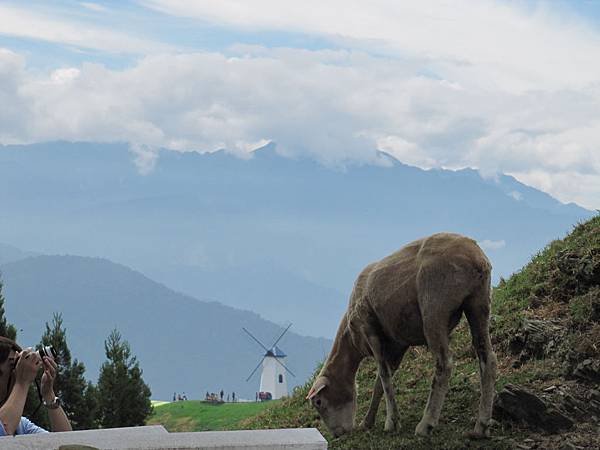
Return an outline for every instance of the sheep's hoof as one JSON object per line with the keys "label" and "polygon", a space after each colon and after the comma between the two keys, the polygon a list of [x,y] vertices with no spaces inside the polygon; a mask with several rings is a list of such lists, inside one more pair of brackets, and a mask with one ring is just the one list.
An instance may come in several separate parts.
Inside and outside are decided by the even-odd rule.
{"label": "sheep's hoof", "polygon": [[396,431],[399,428],[398,419],[386,418],[384,429],[385,432],[392,432]]}
{"label": "sheep's hoof", "polygon": [[486,435],[485,433],[479,433],[475,431],[469,431],[464,433],[465,437],[471,440],[479,440],[488,439],[490,434]]}
{"label": "sheep's hoof", "polygon": [[415,430],[415,435],[423,437],[430,437],[432,433],[434,426],[429,423],[425,422],[422,420],[417,426]]}
{"label": "sheep's hoof", "polygon": [[488,426],[480,422],[478,422],[475,427],[474,431],[469,431],[464,433],[466,437],[472,440],[477,440],[488,439],[490,436],[490,430]]}
{"label": "sheep's hoof", "polygon": [[368,431],[372,429],[374,425],[375,420],[371,420],[363,419],[359,424],[357,428],[362,431]]}

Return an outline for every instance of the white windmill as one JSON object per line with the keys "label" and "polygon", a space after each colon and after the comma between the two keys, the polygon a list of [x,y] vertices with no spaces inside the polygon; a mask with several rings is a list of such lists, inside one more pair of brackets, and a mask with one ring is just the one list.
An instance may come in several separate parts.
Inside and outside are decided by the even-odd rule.
{"label": "white windmill", "polygon": [[292,371],[284,365],[283,360],[287,355],[276,345],[292,325],[290,324],[269,348],[264,345],[253,335],[245,328],[241,328],[266,351],[259,363],[245,381],[249,381],[254,374],[262,364],[262,371],[261,375],[259,393],[261,400],[274,399],[278,399],[288,395],[286,371],[295,377]]}

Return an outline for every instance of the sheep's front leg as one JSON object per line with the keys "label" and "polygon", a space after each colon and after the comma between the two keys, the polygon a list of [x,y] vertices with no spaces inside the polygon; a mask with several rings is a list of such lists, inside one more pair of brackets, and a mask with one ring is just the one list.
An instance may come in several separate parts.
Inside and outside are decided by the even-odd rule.
{"label": "sheep's front leg", "polygon": [[[378,409],[383,393],[383,387],[381,382],[381,378],[377,376],[374,383],[373,392],[369,408],[362,422],[360,423],[359,427],[364,430],[371,429],[374,425]],[[390,362],[392,373],[392,377],[399,366],[406,351],[407,351],[408,347],[400,347]]]}
{"label": "sheep's front leg", "polygon": [[378,409],[383,393],[383,389],[381,381],[378,375],[375,380],[373,391],[369,408],[364,418],[360,424],[359,428],[364,430],[371,429],[374,425]]}
{"label": "sheep's front leg", "polygon": [[[392,382],[392,378],[395,368],[390,363],[384,354],[379,338],[372,334],[368,338],[369,345],[378,367],[378,375],[386,402],[386,418],[384,431],[393,431],[397,429],[399,425],[399,415],[397,405],[395,399],[395,394]],[[375,396],[376,392],[373,393],[372,405],[376,399]],[[376,414],[376,409],[371,414]]]}
{"label": "sheep's front leg", "polygon": [[379,369],[379,375],[386,401],[386,418],[384,430],[387,431],[395,431],[399,426],[399,414],[395,398],[395,394],[392,382],[392,372],[390,367],[384,362]]}

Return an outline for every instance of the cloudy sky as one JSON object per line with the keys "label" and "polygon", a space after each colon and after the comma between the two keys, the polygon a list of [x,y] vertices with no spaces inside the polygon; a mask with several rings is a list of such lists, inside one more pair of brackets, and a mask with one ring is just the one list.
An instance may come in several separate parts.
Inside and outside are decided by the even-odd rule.
{"label": "cloudy sky", "polygon": [[147,164],[159,147],[180,151],[213,151],[223,147],[242,156],[272,140],[283,155],[308,155],[330,166],[378,162],[375,149],[385,151],[403,162],[424,168],[478,168],[485,177],[505,172],[566,202],[573,201],[586,207],[600,209],[600,0],[509,1],[467,0],[444,1],[262,0],[16,1],[0,1],[0,144],[37,142],[52,140],[128,142]]}

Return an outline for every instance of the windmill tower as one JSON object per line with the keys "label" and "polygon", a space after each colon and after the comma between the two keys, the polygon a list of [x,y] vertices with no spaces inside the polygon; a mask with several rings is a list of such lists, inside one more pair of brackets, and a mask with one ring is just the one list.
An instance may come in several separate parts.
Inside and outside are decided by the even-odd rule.
{"label": "windmill tower", "polygon": [[291,327],[291,323],[274,342],[269,349],[245,328],[242,328],[248,335],[264,349],[265,353],[259,363],[245,381],[249,381],[256,371],[262,366],[262,370],[260,382],[260,391],[261,399],[269,399],[269,394],[271,399],[278,399],[288,395],[286,372],[295,377],[292,371],[287,368],[283,362],[287,355],[276,345]]}

